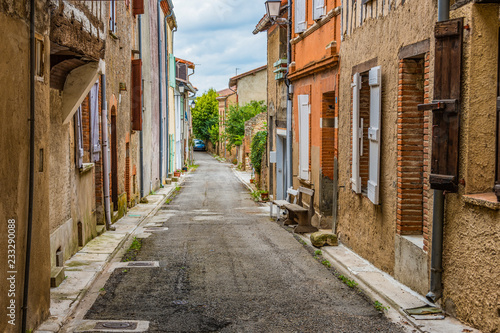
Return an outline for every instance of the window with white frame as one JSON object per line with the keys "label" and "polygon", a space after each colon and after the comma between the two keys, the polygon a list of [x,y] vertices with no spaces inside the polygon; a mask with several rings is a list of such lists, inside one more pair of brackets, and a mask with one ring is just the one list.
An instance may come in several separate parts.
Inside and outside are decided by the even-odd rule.
{"label": "window with white frame", "polygon": [[325,6],[325,0],[313,0],[313,20],[318,20],[325,16],[326,7]]}
{"label": "window with white frame", "polygon": [[310,110],[309,99],[309,95],[298,95],[299,117],[299,178],[305,180],[309,180],[309,120]]}
{"label": "window with white frame", "polygon": [[109,28],[112,33],[116,33],[117,21],[116,23],[117,18],[116,11],[116,0],[110,0],[110,11]]}
{"label": "window with white frame", "polygon": [[295,33],[300,33],[306,30],[307,29],[306,10],[306,0],[295,0],[295,18],[294,16],[295,24]]}
{"label": "window with white frame", "polygon": [[353,104],[352,121],[352,169],[351,178],[352,190],[356,193],[363,193],[375,204],[379,204],[380,146],[381,100],[381,66],[371,68],[368,73],[355,73],[353,76],[352,89]]}

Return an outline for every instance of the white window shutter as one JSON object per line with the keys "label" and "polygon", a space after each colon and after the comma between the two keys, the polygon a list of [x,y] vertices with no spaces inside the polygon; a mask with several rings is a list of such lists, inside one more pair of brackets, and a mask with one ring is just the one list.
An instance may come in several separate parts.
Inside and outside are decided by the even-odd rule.
{"label": "white window shutter", "polygon": [[97,82],[92,88],[90,92],[90,111],[91,133],[90,132],[91,140],[91,157],[93,162],[98,161],[99,159],[99,153],[101,149],[99,137],[99,106],[98,108],[99,102],[99,82]]}
{"label": "white window shutter", "polygon": [[295,33],[300,33],[306,30],[307,26],[306,17],[306,0],[296,0],[295,3]]}
{"label": "white window shutter", "polygon": [[321,18],[325,15],[325,9],[324,0],[313,0],[313,20],[317,20]]}
{"label": "white window shutter", "polygon": [[362,154],[362,150],[361,146],[362,142],[362,124],[360,121],[360,97],[361,81],[361,77],[359,73],[355,73],[353,76],[352,89],[353,104],[352,137],[352,173],[351,177],[352,189],[355,193],[361,193],[360,161],[360,154]]}
{"label": "white window shutter", "polygon": [[83,158],[84,154],[83,145],[82,119],[82,114],[81,107],[78,107],[74,117],[75,117],[75,162],[78,169],[82,168],[83,164]]}
{"label": "white window shutter", "polygon": [[309,109],[309,95],[298,95],[299,113],[299,176],[301,179],[308,180],[309,178]]}
{"label": "white window shutter", "polygon": [[370,126],[368,130],[369,148],[369,169],[368,192],[368,198],[375,204],[379,204],[379,188],[380,166],[380,142],[381,134],[380,130],[381,120],[381,66],[373,67],[369,72],[370,98]]}

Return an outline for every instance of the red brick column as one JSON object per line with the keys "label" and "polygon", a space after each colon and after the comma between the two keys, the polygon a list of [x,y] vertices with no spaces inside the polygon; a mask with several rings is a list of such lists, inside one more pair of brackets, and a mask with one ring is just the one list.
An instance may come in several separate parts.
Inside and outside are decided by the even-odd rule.
{"label": "red brick column", "polygon": [[[429,209],[429,199],[431,191],[429,182],[430,168],[430,127],[432,112],[429,110],[424,111],[423,150],[423,223],[424,251],[428,252],[430,236],[429,231],[430,220]],[[428,51],[425,55],[424,68],[424,103],[430,103],[430,86],[429,82],[430,72],[430,55]]]}
{"label": "red brick column", "polygon": [[397,207],[397,233],[402,235],[415,234],[423,234],[423,193],[424,143],[424,113],[417,108],[418,104],[424,103],[424,59],[401,59],[399,65],[398,99],[397,118]]}

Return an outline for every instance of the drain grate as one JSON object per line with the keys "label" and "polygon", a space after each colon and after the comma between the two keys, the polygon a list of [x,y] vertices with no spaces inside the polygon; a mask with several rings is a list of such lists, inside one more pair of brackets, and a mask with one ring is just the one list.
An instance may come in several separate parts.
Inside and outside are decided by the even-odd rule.
{"label": "drain grate", "polygon": [[127,265],[130,266],[142,266],[146,267],[150,266],[154,266],[154,263],[150,262],[131,262]]}
{"label": "drain grate", "polygon": [[124,330],[135,330],[137,327],[137,322],[97,322],[94,328],[95,329],[114,329],[119,330],[117,329]]}

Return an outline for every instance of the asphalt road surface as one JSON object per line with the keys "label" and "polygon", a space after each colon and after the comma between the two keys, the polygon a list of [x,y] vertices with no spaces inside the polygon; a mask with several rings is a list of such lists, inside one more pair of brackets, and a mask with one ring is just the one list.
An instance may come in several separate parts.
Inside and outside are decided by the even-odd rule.
{"label": "asphalt road surface", "polygon": [[227,165],[218,162],[206,153],[194,153],[199,169],[188,176],[178,195],[160,209],[153,219],[162,221],[169,230],[156,232],[144,240],[135,261],[159,261],[159,267],[116,269],[104,287],[105,293],[99,296],[85,319],[114,320],[149,320],[150,332],[404,332],[401,327],[391,322],[373,307],[372,303],[359,292],[345,285],[311,255],[291,234],[269,219],[268,209],[254,202],[247,189],[237,178]]}

